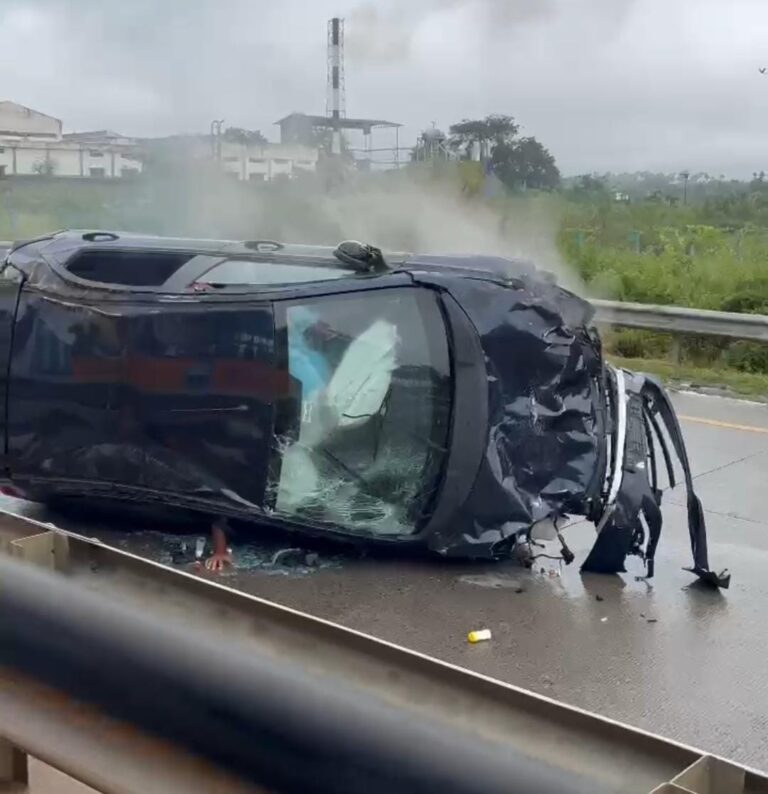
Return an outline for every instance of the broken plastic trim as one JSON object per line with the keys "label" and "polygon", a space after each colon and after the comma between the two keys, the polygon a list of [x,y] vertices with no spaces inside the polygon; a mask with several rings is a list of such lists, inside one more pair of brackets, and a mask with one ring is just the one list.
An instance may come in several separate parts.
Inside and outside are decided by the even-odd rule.
{"label": "broken plastic trim", "polygon": [[[606,573],[625,572],[625,557],[630,554],[641,556],[646,562],[647,578],[653,578],[655,554],[662,527],[661,502],[662,492],[649,477],[648,463],[655,457],[654,444],[658,441],[671,472],[671,460],[656,415],[665,427],[684,473],[687,493],[688,524],[694,565],[687,569],[712,586],[727,588],[731,578],[726,570],[717,573],[709,569],[704,511],[693,487],[693,480],[680,425],[668,395],[659,382],[648,376],[620,371],[614,371],[617,396],[617,447],[614,458],[614,471],[604,513],[598,524],[598,537],[581,570]],[[647,432],[649,423],[655,433]]]}
{"label": "broken plastic trim", "polygon": [[626,389],[624,371],[616,370],[609,366],[614,376],[616,386],[617,430],[615,439],[613,467],[606,509],[612,508],[615,503],[623,477],[624,450],[626,437]]}
{"label": "broken plastic trim", "polygon": [[694,490],[693,479],[681,428],[677,416],[667,393],[659,382],[650,376],[644,376],[644,394],[652,399],[651,412],[659,414],[666,428],[682,467],[686,485],[688,521],[693,558],[693,567],[684,569],[696,574],[703,581],[716,587],[729,588],[730,576],[726,568],[719,573],[709,570],[708,552],[704,512],[701,502]]}

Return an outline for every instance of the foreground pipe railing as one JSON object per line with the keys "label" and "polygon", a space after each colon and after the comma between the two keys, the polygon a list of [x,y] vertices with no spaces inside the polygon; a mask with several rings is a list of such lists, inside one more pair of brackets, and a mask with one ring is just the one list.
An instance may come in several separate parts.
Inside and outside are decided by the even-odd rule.
{"label": "foreground pipe railing", "polygon": [[0,511],[0,551],[53,572],[24,584],[0,571],[0,791],[16,794],[165,794],[178,791],[241,794],[302,790],[322,791],[377,790],[514,791],[549,791],[768,794],[768,778],[761,773],[377,639],[41,522]]}
{"label": "foreground pipe railing", "polygon": [[232,644],[225,648],[177,625],[169,625],[86,590],[60,576],[0,558],[0,665],[143,731],[169,741],[249,781],[277,792],[457,792],[564,792],[601,791],[593,782],[524,756],[511,747],[397,707],[319,676],[312,676],[290,662]]}

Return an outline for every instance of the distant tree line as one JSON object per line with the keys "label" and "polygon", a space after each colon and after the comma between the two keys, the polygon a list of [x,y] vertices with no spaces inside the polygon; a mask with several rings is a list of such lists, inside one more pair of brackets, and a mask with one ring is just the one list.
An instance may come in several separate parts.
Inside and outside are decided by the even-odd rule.
{"label": "distant tree line", "polygon": [[519,135],[520,127],[510,115],[493,114],[478,120],[465,119],[451,126],[447,146],[464,160],[479,157],[486,167],[488,172],[494,175],[507,187],[514,190],[536,189],[543,190],[554,190],[560,185],[560,173],[554,157],[535,137]]}

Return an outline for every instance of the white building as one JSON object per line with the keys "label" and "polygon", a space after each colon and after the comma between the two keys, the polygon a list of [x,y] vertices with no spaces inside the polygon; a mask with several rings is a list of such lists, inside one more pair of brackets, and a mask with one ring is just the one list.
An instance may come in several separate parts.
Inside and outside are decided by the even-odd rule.
{"label": "white building", "polygon": [[168,137],[143,141],[146,150],[161,160],[183,167],[215,163],[225,172],[242,181],[268,181],[281,176],[291,178],[303,172],[316,171],[319,155],[317,147],[291,143],[287,144],[245,142],[226,140],[223,136],[197,135],[176,135]]}
{"label": "white building", "polygon": [[316,170],[319,155],[318,148],[297,144],[278,144],[268,143],[263,145],[227,142],[223,141],[221,145],[221,159],[223,170],[240,180],[267,181],[279,176],[291,178],[303,172]]}
{"label": "white building", "polygon": [[115,178],[133,175],[142,172],[142,162],[138,158],[135,140],[108,131],[62,134],[62,121],[13,102],[0,101],[0,176],[23,175],[37,175],[106,178]]}

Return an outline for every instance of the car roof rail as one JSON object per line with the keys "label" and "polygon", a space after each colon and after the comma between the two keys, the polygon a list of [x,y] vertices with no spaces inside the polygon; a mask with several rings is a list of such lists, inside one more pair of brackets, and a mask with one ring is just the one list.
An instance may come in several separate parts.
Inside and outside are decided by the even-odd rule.
{"label": "car roof rail", "polygon": [[82,234],[82,240],[89,242],[115,241],[119,239],[119,235],[112,232],[100,231],[93,231]]}
{"label": "car roof rail", "polygon": [[245,248],[259,252],[266,250],[271,251],[277,251],[282,249],[285,247],[283,243],[277,241],[266,239],[259,239],[255,240],[251,240],[243,241],[242,244]]}
{"label": "car roof rail", "polygon": [[359,272],[383,272],[390,269],[381,250],[371,245],[352,240],[342,241],[334,250],[333,255],[341,262]]}

